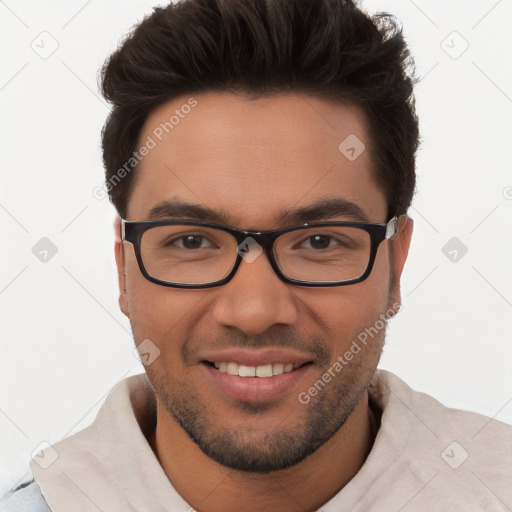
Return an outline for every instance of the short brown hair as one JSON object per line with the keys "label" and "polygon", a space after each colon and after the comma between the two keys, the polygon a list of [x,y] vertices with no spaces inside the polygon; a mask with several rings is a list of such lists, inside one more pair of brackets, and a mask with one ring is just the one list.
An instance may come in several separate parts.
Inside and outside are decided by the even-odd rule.
{"label": "short brown hair", "polygon": [[[113,106],[102,132],[103,158],[109,195],[120,216],[124,218],[136,166],[132,157],[143,125],[149,114],[162,104],[180,95],[211,91],[226,91],[261,96],[286,92],[299,92],[347,102],[360,106],[368,118],[371,141],[371,153],[376,171],[376,179],[386,195],[389,215],[406,213],[415,190],[415,156],[420,140],[413,93],[414,67],[400,27],[391,15],[382,13],[371,17],[363,12],[350,0],[181,0],[164,8],[157,8],[132,31],[117,51],[106,60],[101,73],[103,95]],[[124,167],[123,178],[113,185],[112,178]]]}

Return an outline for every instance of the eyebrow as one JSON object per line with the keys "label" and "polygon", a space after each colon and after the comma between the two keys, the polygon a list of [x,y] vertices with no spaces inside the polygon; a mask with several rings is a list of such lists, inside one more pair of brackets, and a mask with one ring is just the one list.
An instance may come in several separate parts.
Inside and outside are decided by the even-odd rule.
{"label": "eyebrow", "polygon": [[[363,222],[369,222],[369,217],[360,206],[355,203],[339,197],[318,200],[309,206],[282,209],[278,216],[279,223],[285,226],[332,219],[341,217],[345,219]],[[189,203],[176,199],[163,201],[154,206],[148,213],[148,220],[173,219],[187,219],[215,223],[230,226],[234,226],[241,223],[233,215],[224,210],[215,210],[202,205]]]}

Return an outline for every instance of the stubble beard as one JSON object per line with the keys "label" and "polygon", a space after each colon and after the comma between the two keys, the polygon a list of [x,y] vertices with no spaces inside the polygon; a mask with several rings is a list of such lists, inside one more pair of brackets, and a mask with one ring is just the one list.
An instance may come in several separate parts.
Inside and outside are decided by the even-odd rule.
{"label": "stubble beard", "polygon": [[[385,332],[385,327],[379,338],[371,342],[380,344],[380,348],[373,347],[373,352],[369,362],[364,363],[362,358],[356,359],[346,366],[306,406],[297,401],[300,419],[291,427],[275,427],[264,432],[251,428],[251,419],[261,419],[276,405],[272,403],[258,403],[238,400],[235,407],[245,421],[236,421],[244,426],[235,430],[201,400],[199,393],[190,386],[186,390],[175,382],[167,371],[154,372],[150,366],[145,369],[161,403],[176,422],[205,455],[225,467],[248,473],[264,473],[281,470],[297,465],[324,445],[341,429],[365,394],[374,374],[382,349]],[[305,346],[319,354],[318,361],[322,361],[312,381],[311,386],[331,367],[337,356],[326,349],[327,344],[312,339]]]}

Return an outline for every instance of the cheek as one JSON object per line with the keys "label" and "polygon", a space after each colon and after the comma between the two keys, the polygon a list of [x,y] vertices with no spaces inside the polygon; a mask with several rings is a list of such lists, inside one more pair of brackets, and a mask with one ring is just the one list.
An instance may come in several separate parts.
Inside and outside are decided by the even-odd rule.
{"label": "cheek", "polygon": [[[301,292],[301,302],[308,305],[309,315],[313,322],[325,329],[327,339],[332,340],[333,349],[339,353],[347,350],[358,336],[374,326],[377,321],[380,328],[382,323],[381,315],[387,311],[388,305],[390,274],[389,258],[387,251],[380,251],[370,275],[364,282],[340,287],[312,289]],[[383,339],[384,329],[379,329],[379,333],[374,337],[375,341]],[[378,342],[375,349],[379,348]]]}
{"label": "cheek", "polygon": [[136,342],[149,338],[162,349],[167,349],[169,339],[176,340],[173,346],[180,347],[179,341],[197,320],[196,316],[201,306],[202,298],[209,291],[197,290],[184,290],[155,284],[147,280],[140,271],[132,248],[126,252],[125,266],[126,270],[126,285],[131,325]]}

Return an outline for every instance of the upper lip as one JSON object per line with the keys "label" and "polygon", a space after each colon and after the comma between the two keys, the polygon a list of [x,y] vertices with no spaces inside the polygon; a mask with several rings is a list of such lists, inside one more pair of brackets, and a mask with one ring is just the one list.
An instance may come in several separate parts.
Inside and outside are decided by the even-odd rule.
{"label": "upper lip", "polygon": [[279,363],[288,364],[292,364],[297,367],[308,362],[313,361],[311,357],[306,356],[302,353],[288,349],[284,349],[274,348],[276,349],[253,350],[231,349],[227,349],[209,353],[204,355],[202,359],[211,362],[234,362],[240,365],[247,366],[260,366],[268,364],[275,364]]}

